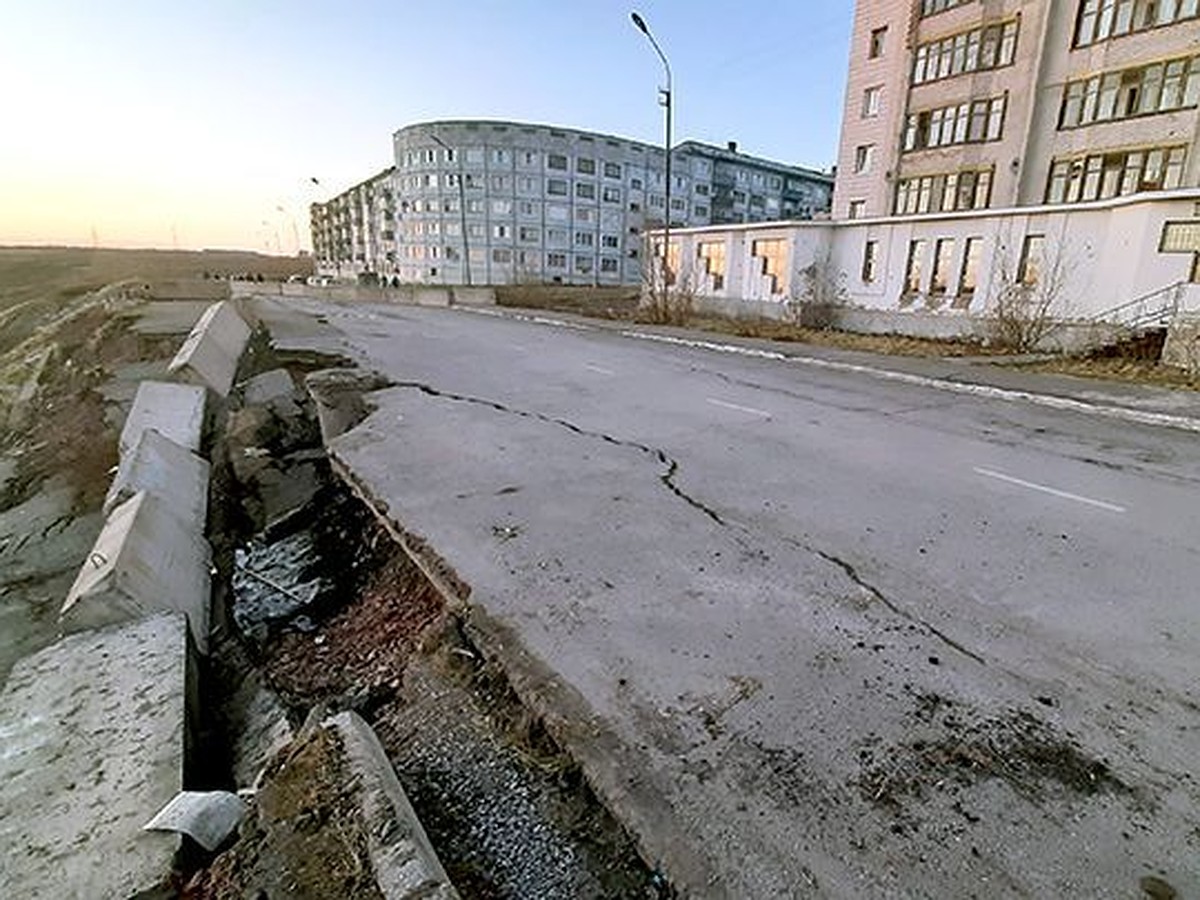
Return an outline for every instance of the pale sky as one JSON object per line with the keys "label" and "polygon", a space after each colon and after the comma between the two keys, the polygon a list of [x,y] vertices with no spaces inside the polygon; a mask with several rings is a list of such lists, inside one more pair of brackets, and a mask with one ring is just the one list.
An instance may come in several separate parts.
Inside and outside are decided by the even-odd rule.
{"label": "pale sky", "polygon": [[289,252],[308,245],[307,204],[326,199],[391,164],[391,133],[408,124],[434,118],[497,118],[573,126],[656,143],[662,139],[662,111],[656,104],[662,64],[628,17],[637,8],[656,35],[675,71],[676,140],[737,141],[744,152],[827,170],[836,160],[853,0],[635,0],[565,0],[340,2],[240,0],[0,0],[0,244],[63,244],[194,249],[224,247]]}

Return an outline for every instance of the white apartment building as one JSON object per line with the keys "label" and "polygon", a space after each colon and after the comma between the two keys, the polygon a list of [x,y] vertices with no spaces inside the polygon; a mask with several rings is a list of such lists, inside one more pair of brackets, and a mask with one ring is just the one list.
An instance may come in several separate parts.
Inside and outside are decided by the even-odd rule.
{"label": "white apartment building", "polygon": [[[343,277],[367,274],[404,283],[459,284],[563,283],[570,284],[636,284],[641,280],[644,230],[666,222],[665,153],[661,147],[608,135],[546,125],[501,121],[459,120],[421,123],[402,128],[393,135],[394,167],[312,209],[313,249],[319,271]],[[670,221],[673,227],[808,218],[827,214],[832,198],[832,175],[738,153],[735,144],[724,148],[688,141],[673,150]]]}

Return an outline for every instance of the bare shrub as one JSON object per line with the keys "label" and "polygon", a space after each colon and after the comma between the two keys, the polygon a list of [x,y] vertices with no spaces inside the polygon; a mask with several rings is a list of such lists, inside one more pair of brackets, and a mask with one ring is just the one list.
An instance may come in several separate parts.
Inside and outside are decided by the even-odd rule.
{"label": "bare shrub", "polygon": [[1003,244],[998,244],[993,255],[992,297],[989,313],[989,339],[997,346],[1017,352],[1033,351],[1056,327],[1065,314],[1060,301],[1070,270],[1069,262],[1063,244],[1044,244],[1043,253],[1036,270],[1020,271],[1011,254]]}
{"label": "bare shrub", "polygon": [[642,279],[642,297],[641,318],[652,324],[685,325],[695,312],[696,289],[693,280],[693,274],[689,269],[675,274],[673,279],[663,279],[660,274],[663,270],[663,259],[652,251],[643,254]]}
{"label": "bare shrub", "polygon": [[834,328],[838,323],[838,311],[848,303],[848,294],[845,287],[846,273],[835,266],[830,249],[825,249],[806,267],[798,272],[799,277],[791,285],[785,305],[785,313],[788,321],[801,327],[825,330]]}

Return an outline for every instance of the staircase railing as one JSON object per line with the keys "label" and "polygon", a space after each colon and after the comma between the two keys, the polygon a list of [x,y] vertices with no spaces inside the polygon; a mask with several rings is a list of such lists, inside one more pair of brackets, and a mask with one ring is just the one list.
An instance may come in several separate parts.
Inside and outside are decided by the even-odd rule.
{"label": "staircase railing", "polygon": [[1088,322],[1099,324],[1112,324],[1135,328],[1157,325],[1167,325],[1179,310],[1183,299],[1186,281],[1179,281],[1089,317]]}

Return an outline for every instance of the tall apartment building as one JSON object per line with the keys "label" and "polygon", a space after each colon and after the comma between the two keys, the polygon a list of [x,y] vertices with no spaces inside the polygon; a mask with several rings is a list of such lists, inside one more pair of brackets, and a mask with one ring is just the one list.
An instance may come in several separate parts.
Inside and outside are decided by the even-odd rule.
{"label": "tall apartment building", "polygon": [[[492,284],[543,282],[601,284],[640,282],[644,230],[666,221],[665,154],[661,147],[603,134],[530,123],[467,120],[420,123],[403,128],[393,134],[394,167],[326,202],[311,207],[314,254],[320,271],[342,276],[368,273],[407,283]],[[829,211],[833,191],[832,175],[737,153],[735,144],[724,149],[688,140],[673,149],[670,221],[676,227],[783,219],[809,219]]]}
{"label": "tall apartment building", "polygon": [[1080,202],[1200,185],[1200,0],[857,0],[834,200],[835,219]]}

